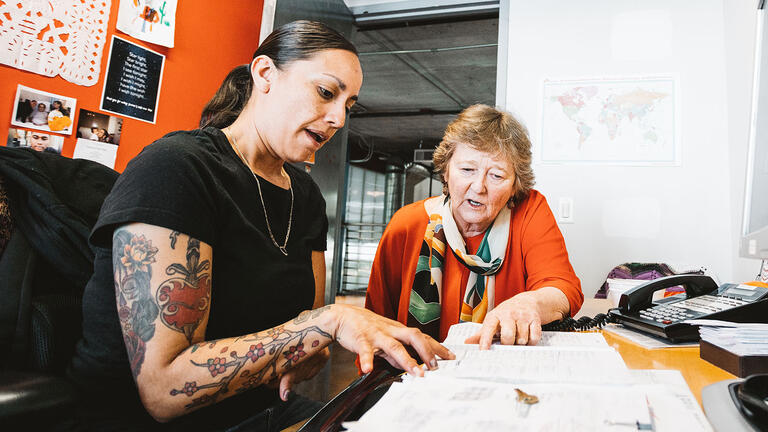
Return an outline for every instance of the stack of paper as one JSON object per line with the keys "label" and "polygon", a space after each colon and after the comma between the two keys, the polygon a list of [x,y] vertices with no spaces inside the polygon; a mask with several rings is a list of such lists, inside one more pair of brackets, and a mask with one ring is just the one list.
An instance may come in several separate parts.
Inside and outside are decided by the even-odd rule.
{"label": "stack of paper", "polygon": [[[600,333],[568,333],[544,332],[541,343],[537,346],[502,346],[496,343],[489,351],[479,351],[476,345],[465,345],[462,341],[479,330],[480,324],[464,323],[452,327],[444,344],[457,354],[456,360],[440,361],[438,370],[426,372],[423,378],[405,375],[402,383],[394,383],[383,397],[356,422],[343,423],[350,432],[403,431],[485,431],[498,430],[521,431],[551,430],[559,432],[593,430],[621,431],[644,430],[667,431],[711,431],[710,427],[696,401],[678,371],[629,371],[617,351],[610,347]],[[531,404],[523,403],[520,391],[539,400]]]}
{"label": "stack of paper", "polygon": [[611,348],[602,349],[569,347],[564,349],[549,347],[540,348],[527,346],[514,349],[500,349],[489,351],[469,350],[458,353],[456,360],[441,362],[439,369],[427,374],[434,375],[444,375],[461,378],[489,379],[497,382],[532,383],[609,383],[626,381],[629,379],[628,370],[619,354]]}
{"label": "stack of paper", "polygon": [[644,393],[624,387],[617,387],[607,391],[603,386],[558,384],[530,384],[523,387],[526,392],[537,395],[542,401],[529,407],[517,402],[516,386],[483,381],[431,377],[427,379],[412,379],[393,384],[387,394],[356,423],[343,423],[349,432],[364,431],[439,431],[443,432],[534,431],[540,430],[563,431],[634,430],[638,422],[651,426],[651,420]]}
{"label": "stack of paper", "polygon": [[[602,335],[598,333],[551,332],[544,331],[542,337],[536,347],[548,346],[565,347],[577,347],[610,349]],[[464,349],[477,349],[478,345],[470,345],[464,344],[464,341],[478,332],[482,325],[478,323],[463,323],[451,326],[443,344],[449,348],[453,346],[460,347]],[[513,348],[510,346],[504,346],[495,341],[491,349],[500,349]]]}
{"label": "stack of paper", "polygon": [[689,320],[688,323],[701,325],[699,329],[701,340],[717,346],[740,356],[768,355],[768,324],[750,323],[736,323],[712,320]]}

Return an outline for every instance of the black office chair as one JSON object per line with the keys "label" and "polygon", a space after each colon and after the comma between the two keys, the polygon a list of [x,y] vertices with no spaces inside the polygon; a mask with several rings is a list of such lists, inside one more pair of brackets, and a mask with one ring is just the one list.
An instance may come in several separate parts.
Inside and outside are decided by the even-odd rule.
{"label": "black office chair", "polygon": [[56,424],[65,417],[67,410],[76,402],[76,393],[69,382],[63,378],[64,370],[72,354],[75,345],[81,334],[81,306],[82,290],[70,284],[41,260],[19,229],[12,231],[11,237],[0,259],[0,277],[4,281],[0,291],[0,348],[0,401],[0,424],[16,424],[41,428]]}
{"label": "black office chair", "polygon": [[11,149],[0,147],[0,235],[7,237],[0,239],[0,275],[0,425],[19,425],[28,430],[50,429],[66,418],[76,401],[76,391],[63,375],[82,332],[82,298],[83,290],[92,270],[93,255],[88,246],[87,237],[97,217],[101,204],[117,177],[117,173],[94,162],[65,158],[57,155],[35,152],[28,149]]}

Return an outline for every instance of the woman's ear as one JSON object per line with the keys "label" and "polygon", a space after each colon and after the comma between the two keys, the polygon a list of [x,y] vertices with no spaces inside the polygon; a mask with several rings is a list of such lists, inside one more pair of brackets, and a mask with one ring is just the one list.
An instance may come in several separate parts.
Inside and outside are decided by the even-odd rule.
{"label": "woman's ear", "polygon": [[508,199],[507,206],[510,210],[511,209],[515,206],[515,197],[519,189],[519,179],[516,175],[513,182],[513,184],[510,198]]}
{"label": "woman's ear", "polygon": [[268,93],[270,89],[271,84],[275,77],[276,67],[273,61],[268,56],[262,55],[257,57],[251,62],[250,67],[251,74],[254,84],[254,89],[263,93]]}

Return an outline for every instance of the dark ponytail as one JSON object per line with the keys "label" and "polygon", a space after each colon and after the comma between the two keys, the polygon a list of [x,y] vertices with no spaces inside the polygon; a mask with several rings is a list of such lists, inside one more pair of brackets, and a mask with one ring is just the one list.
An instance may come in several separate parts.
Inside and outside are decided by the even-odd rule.
{"label": "dark ponytail", "polygon": [[204,108],[201,116],[200,127],[212,126],[218,128],[223,128],[231,125],[240,113],[251,94],[253,84],[248,64],[238,66],[229,72],[218,90]]}
{"label": "dark ponytail", "polygon": [[[263,42],[254,53],[253,58],[264,55],[270,58],[278,69],[282,69],[287,65],[294,61],[307,59],[317,52],[329,49],[339,49],[358,54],[355,46],[337,31],[320,22],[301,20],[286,24],[273,31]],[[232,124],[242,111],[252,92],[253,83],[250,71],[250,64],[238,66],[229,73],[216,93],[204,108],[201,116],[200,127],[212,126],[218,128],[224,128]]]}

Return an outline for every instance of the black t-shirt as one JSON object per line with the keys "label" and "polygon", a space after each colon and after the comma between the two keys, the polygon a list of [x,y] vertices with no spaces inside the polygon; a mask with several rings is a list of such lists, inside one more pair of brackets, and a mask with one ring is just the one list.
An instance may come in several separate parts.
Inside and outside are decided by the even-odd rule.
{"label": "black t-shirt", "polygon": [[[275,246],[268,233],[256,180],[250,170],[238,157],[221,131],[214,128],[207,129],[172,133],[148,146],[128,164],[105,201],[90,240],[96,251],[93,275],[85,289],[83,304],[83,338],[78,345],[68,372],[69,377],[86,392],[86,401],[92,397],[107,409],[120,405],[111,415],[144,420],[148,417],[139,404],[138,393],[132,378],[117,313],[112,265],[112,232],[122,224],[137,222],[160,226],[186,234],[212,246],[212,300],[206,332],[206,340],[240,336],[279,325],[312,306],[314,297],[314,281],[310,253],[326,249],[327,220],[324,200],[317,186],[308,174],[288,164],[284,167],[290,177],[294,195],[292,218],[286,256]],[[227,424],[235,424],[278,401],[275,389],[257,388],[182,417],[178,421],[213,422],[222,420]],[[290,192],[260,178],[261,189],[272,232],[278,244],[282,245],[285,238],[291,202]]]}

